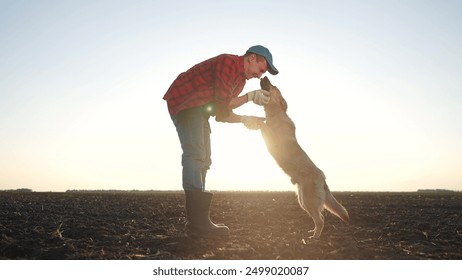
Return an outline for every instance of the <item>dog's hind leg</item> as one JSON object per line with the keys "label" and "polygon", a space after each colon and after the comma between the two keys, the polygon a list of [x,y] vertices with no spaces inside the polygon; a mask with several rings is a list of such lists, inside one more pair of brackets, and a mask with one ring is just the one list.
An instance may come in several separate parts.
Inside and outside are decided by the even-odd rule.
{"label": "dog's hind leg", "polygon": [[302,184],[298,183],[297,184],[297,199],[301,208],[310,215],[310,214],[305,205],[303,198],[306,194],[304,193],[304,189]]}
{"label": "dog's hind leg", "polygon": [[298,200],[301,207],[311,216],[313,220],[315,225],[314,229],[308,232],[313,234],[310,238],[318,239],[322,232],[324,225],[324,217],[322,213],[323,207],[324,196],[324,192],[318,192],[319,189],[315,187],[311,184],[297,184],[298,190]]}
{"label": "dog's hind leg", "polygon": [[312,235],[308,238],[312,238],[316,239],[320,238],[324,225],[324,217],[322,213],[322,208],[320,208],[317,202],[318,201],[313,201],[313,198],[308,198],[306,202],[305,200],[304,207],[305,205],[305,210],[312,218],[315,225],[314,229],[309,231]]}
{"label": "dog's hind leg", "polygon": [[310,238],[319,239],[323,229],[324,225],[324,217],[322,213],[318,211],[319,212],[311,214],[312,217],[315,224],[315,229],[309,232],[314,234],[308,238]]}

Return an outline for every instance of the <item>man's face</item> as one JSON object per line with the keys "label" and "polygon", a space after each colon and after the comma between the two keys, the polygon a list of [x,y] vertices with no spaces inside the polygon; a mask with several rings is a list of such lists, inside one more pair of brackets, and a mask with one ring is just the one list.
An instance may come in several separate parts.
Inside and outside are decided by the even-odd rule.
{"label": "man's face", "polygon": [[262,75],[267,71],[268,67],[266,60],[264,58],[260,59],[257,59],[257,57],[255,54],[251,54],[248,58],[248,66],[245,72],[246,78],[248,80],[252,78],[261,78]]}

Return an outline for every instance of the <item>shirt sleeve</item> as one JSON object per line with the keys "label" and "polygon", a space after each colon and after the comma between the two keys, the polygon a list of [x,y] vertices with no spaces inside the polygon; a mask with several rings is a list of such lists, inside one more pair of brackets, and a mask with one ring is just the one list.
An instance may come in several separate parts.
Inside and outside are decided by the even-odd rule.
{"label": "shirt sleeve", "polygon": [[240,93],[235,91],[237,86],[234,84],[238,70],[238,65],[231,57],[225,57],[217,63],[215,70],[215,78],[214,99],[216,110],[225,116],[229,115],[230,111],[229,104],[232,98],[236,97]]}

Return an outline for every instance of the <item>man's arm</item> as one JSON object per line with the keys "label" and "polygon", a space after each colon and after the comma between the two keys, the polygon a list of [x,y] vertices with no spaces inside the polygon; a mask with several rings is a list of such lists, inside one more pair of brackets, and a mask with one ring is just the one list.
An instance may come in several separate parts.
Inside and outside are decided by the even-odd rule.
{"label": "man's arm", "polygon": [[253,116],[243,116],[235,114],[234,112],[230,111],[228,115],[225,117],[219,117],[219,115],[216,116],[216,121],[220,122],[237,123],[243,123],[248,129],[255,130],[260,129],[263,124],[264,124],[265,120],[265,118]]}
{"label": "man's arm", "polygon": [[238,97],[232,98],[229,104],[229,109],[230,107],[229,114],[225,117],[224,112],[220,112],[220,110],[217,111],[216,120],[216,121],[220,122],[237,123],[242,122],[241,117],[242,119],[242,116],[235,114],[232,110],[237,108],[243,105],[243,104],[247,103],[248,99],[248,98],[247,94]]}
{"label": "man's arm", "polygon": [[227,115],[220,114],[218,111],[216,116],[216,118],[215,116],[216,121],[221,122],[234,123],[238,123],[242,122],[242,116],[235,114],[231,109]]}
{"label": "man's arm", "polygon": [[235,98],[232,98],[229,104],[229,108],[232,110],[237,108],[248,102],[248,95],[246,94]]}

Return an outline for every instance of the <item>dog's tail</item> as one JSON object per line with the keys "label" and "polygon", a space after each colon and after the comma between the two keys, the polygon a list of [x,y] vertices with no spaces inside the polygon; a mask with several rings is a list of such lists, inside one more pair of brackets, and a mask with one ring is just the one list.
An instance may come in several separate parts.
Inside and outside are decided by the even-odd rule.
{"label": "dog's tail", "polygon": [[328,210],[333,214],[340,218],[343,222],[348,223],[349,223],[349,215],[347,211],[335,198],[330,191],[326,183],[325,185],[325,190],[326,194],[325,207]]}

